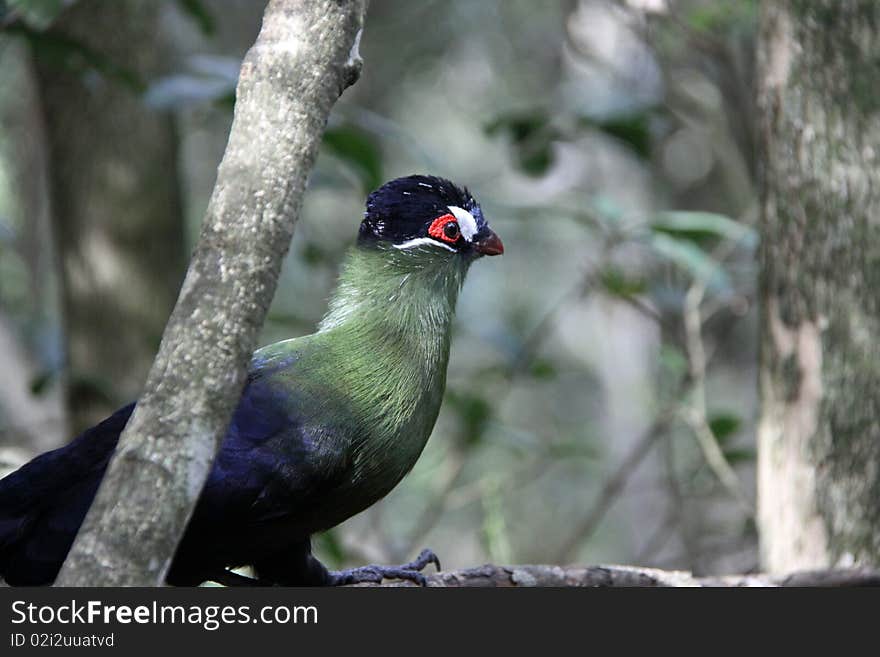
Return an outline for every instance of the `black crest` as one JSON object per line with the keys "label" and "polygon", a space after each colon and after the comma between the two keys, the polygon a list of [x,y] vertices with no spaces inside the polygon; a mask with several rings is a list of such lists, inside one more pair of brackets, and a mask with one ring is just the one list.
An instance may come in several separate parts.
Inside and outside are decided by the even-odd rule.
{"label": "black crest", "polygon": [[425,236],[432,221],[438,217],[449,213],[449,206],[456,206],[465,209],[473,215],[479,226],[485,225],[479,205],[468,191],[443,178],[423,175],[412,175],[390,181],[369,195],[365,215],[359,230],[359,242],[386,241],[397,244]]}

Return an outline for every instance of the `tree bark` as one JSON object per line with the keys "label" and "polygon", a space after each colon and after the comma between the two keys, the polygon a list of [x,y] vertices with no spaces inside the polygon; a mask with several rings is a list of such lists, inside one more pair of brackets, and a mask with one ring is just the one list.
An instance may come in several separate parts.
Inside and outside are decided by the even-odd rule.
{"label": "tree bark", "polygon": [[876,66],[880,43],[880,8],[875,1],[787,0],[762,4],[758,49],[760,174],[763,220],[761,298],[763,316],[760,376],[761,414],[758,432],[759,524],[763,565],[772,572],[853,564],[880,565],[880,345],[880,113],[880,67]]}
{"label": "tree bark", "polygon": [[[503,566],[488,564],[479,567],[431,574],[426,579],[429,587],[664,587],[833,587],[880,586],[880,571],[868,568],[840,569],[795,572],[783,575],[759,574],[696,577],[686,571],[671,571],[633,566],[577,566],[529,565]],[[381,584],[366,583],[355,586],[409,587],[417,585],[407,581],[388,581]]]}
{"label": "tree bark", "polygon": [[[50,39],[70,40],[105,60],[107,71],[87,72],[68,65],[77,56],[70,52],[60,62],[51,47],[34,43],[49,142],[54,234],[62,270],[61,284],[66,347],[67,402],[74,434],[97,423],[122,404],[138,397],[184,275],[186,260],[185,235],[176,162],[177,141],[171,116],[148,107],[141,101],[137,82],[159,74],[164,50],[158,40],[160,4],[146,0],[108,3],[97,0],[82,0],[63,13],[48,33]],[[126,71],[133,78],[126,82],[110,75],[111,66]]]}
{"label": "tree bark", "polygon": [[248,363],[276,285],[281,262],[288,249],[306,183],[330,109],[343,90],[355,81],[361,67],[355,44],[363,19],[363,0],[271,0],[266,10],[260,35],[242,63],[232,130],[196,249],[139,404],[125,431],[95,500],[59,576],[59,585],[160,585],[164,577],[241,392]]}

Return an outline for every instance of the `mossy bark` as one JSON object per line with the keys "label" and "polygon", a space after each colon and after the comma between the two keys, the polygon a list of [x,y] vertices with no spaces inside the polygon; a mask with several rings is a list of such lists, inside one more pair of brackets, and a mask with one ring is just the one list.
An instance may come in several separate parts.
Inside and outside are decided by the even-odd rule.
{"label": "mossy bark", "polygon": [[880,6],[876,2],[786,1],[763,3],[758,44],[759,160],[763,218],[761,295],[763,318],[760,383],[762,408],[759,429],[759,523],[764,566],[774,572],[852,563],[880,565],[880,48]]}

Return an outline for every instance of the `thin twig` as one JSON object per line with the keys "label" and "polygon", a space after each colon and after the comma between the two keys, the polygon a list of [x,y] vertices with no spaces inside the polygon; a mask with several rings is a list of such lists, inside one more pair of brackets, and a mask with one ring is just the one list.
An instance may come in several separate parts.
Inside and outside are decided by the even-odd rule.
{"label": "thin twig", "polygon": [[685,345],[687,354],[692,385],[690,406],[682,410],[682,417],[692,430],[707,463],[720,482],[741,505],[751,518],[754,514],[754,508],[742,489],[739,479],[728,462],[707,421],[705,384],[706,374],[706,359],[702,336],[702,318],[700,308],[705,292],[705,285],[703,281],[696,281],[690,287],[685,297],[684,308]]}
{"label": "thin twig", "polygon": [[578,547],[593,534],[626,485],[631,475],[639,466],[661,436],[667,431],[671,418],[666,414],[656,417],[653,423],[625,457],[612,475],[605,482],[593,506],[567,538],[560,545],[553,560],[562,563],[567,563],[573,558]]}

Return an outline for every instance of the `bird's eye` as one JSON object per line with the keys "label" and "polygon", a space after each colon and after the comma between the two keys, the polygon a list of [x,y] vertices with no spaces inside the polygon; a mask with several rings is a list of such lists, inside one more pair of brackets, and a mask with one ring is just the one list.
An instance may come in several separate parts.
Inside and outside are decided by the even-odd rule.
{"label": "bird's eye", "polygon": [[456,218],[450,214],[445,214],[435,219],[431,224],[428,230],[428,234],[435,239],[448,243],[453,243],[457,241],[460,236],[460,229]]}

